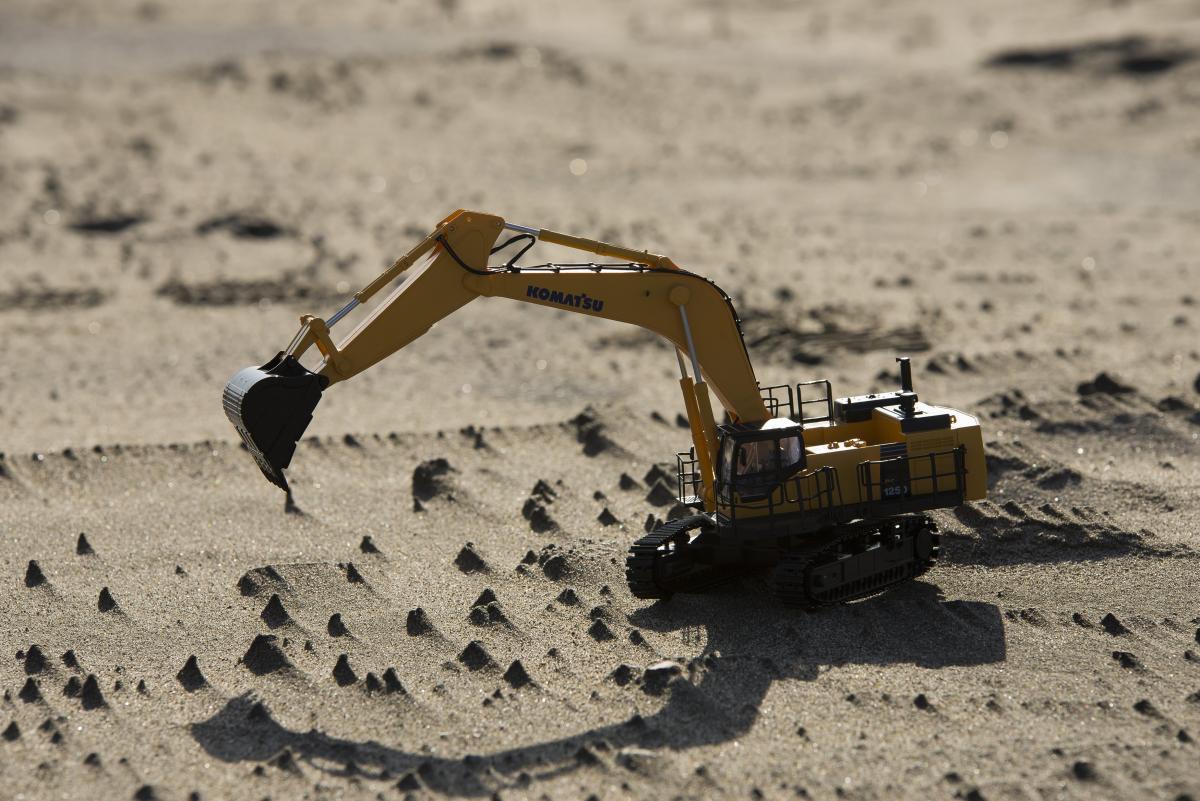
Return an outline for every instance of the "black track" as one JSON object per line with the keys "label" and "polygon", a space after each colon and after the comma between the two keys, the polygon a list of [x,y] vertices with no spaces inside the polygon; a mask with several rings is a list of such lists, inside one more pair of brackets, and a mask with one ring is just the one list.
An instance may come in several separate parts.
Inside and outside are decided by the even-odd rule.
{"label": "black track", "polygon": [[832,605],[873,595],[894,585],[920,576],[931,568],[939,555],[939,538],[936,524],[926,515],[912,515],[850,526],[832,531],[828,537],[809,548],[786,554],[775,569],[771,585],[775,596],[784,605],[811,608]]}
{"label": "black track", "polygon": [[[816,535],[811,545],[784,555],[775,568],[771,583],[773,594],[784,605],[813,609],[867,597],[924,574],[934,565],[940,551],[936,524],[926,515],[910,515],[831,529]],[[699,592],[744,573],[745,565],[712,565],[699,562],[689,552],[690,532],[712,526],[711,519],[701,514],[666,523],[632,544],[626,560],[626,577],[631,593],[637,598],[664,599],[678,592]]]}
{"label": "black track", "polygon": [[631,592],[635,597],[649,599],[665,599],[677,592],[698,592],[730,579],[743,571],[737,566],[715,566],[698,563],[688,552],[689,531],[713,525],[711,519],[703,515],[695,515],[666,523],[638,540],[631,546],[626,561],[626,578]]}

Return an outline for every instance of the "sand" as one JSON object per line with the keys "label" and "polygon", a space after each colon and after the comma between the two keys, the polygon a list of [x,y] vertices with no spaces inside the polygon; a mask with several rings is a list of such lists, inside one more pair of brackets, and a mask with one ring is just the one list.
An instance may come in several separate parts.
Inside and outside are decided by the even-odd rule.
{"label": "sand", "polygon": [[[635,3],[183,3],[8,0],[0,11],[0,451],[0,796],[7,798],[741,798],[889,799],[1200,798],[1200,513],[1200,270],[1195,253],[1200,212],[1200,25],[1186,4],[911,4]],[[989,500],[938,515],[944,560],[921,580],[872,599],[813,614],[777,607],[760,574],[662,604],[633,600],[624,584],[623,554],[648,521],[669,513],[654,468],[688,446],[671,350],[634,328],[494,299],[473,303],[400,354],[326,394],[291,470],[294,504],[260,477],[222,413],[218,396],[231,373],[284,347],[304,311],[325,315],[459,206],[668,254],[732,293],[763,385],[827,377],[839,396],[894,387],[896,354],[912,355],[920,397],[981,415],[988,449]]]}

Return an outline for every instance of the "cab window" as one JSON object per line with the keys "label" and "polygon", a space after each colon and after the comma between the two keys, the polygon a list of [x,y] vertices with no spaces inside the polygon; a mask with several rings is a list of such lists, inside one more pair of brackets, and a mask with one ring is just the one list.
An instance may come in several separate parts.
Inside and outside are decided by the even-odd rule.
{"label": "cab window", "polygon": [[778,441],[781,471],[785,477],[793,473],[796,469],[804,466],[804,456],[802,438],[798,435],[781,437]]}
{"label": "cab window", "polygon": [[742,496],[767,494],[782,481],[792,476],[804,467],[804,455],[802,438],[798,434],[774,439],[763,439],[739,443],[729,437],[723,442],[719,471],[722,478]]}
{"label": "cab window", "polygon": [[[785,478],[804,465],[803,443],[800,436],[794,435],[777,439],[761,440],[744,443],[738,448],[735,477],[778,472],[781,478]],[[727,443],[726,452],[730,450]]]}

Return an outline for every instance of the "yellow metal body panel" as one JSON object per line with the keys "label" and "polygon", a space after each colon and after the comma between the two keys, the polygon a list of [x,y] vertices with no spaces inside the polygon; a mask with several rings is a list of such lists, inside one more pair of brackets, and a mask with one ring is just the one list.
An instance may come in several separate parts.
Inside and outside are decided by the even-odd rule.
{"label": "yellow metal body panel", "polygon": [[[933,475],[948,476],[954,471],[953,455],[944,452],[963,446],[966,472],[964,500],[980,500],[986,497],[987,487],[986,465],[981,432],[977,419],[960,411],[932,406],[934,411],[948,412],[951,416],[951,428],[905,434],[901,430],[899,421],[876,408],[869,420],[853,423],[826,421],[806,425],[802,433],[806,456],[806,467],[801,479],[807,504],[792,496],[787,486],[776,487],[769,501],[739,502],[738,518],[749,518],[811,510],[816,505],[812,498],[818,488],[816,474],[821,468],[830,467],[836,470],[842,503],[848,505],[865,501],[859,477],[860,464],[883,459],[881,450],[884,445],[905,443],[913,496],[931,494],[935,488]],[[729,513],[729,502],[718,501],[718,511]],[[948,479],[939,479],[939,489],[947,489]],[[877,465],[871,476],[878,481]],[[913,458],[931,455],[930,459]]]}

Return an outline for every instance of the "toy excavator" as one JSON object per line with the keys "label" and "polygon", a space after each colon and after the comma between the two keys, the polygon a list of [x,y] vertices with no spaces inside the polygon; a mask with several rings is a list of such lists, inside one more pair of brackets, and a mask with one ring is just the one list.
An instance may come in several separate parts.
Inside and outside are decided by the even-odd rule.
{"label": "toy excavator", "polygon": [[[223,406],[267,479],[287,490],[284,472],[324,390],[367,369],[424,334],[435,323],[478,297],[501,297],[637,325],[661,335],[675,346],[692,442],[689,451],[677,455],[679,501],[694,512],[665,523],[632,544],[626,560],[626,577],[633,596],[649,599],[702,590],[751,568],[772,568],[772,592],[783,604],[811,608],[865,597],[927,572],[939,554],[936,526],[924,512],[986,497],[986,467],[978,419],[962,412],[922,403],[913,390],[909,360],[900,358],[900,390],[834,399],[828,380],[760,388],[755,376],[731,299],[712,281],[679,268],[667,257],[508,222],[490,214],[459,209],[326,321],[306,314],[290,345],[264,366],[240,370],[224,389]],[[614,263],[552,263],[518,267],[517,260],[539,241],[619,260]],[[332,341],[329,328],[403,274],[408,277],[338,345]],[[298,359],[315,343],[324,359],[315,373],[302,366]],[[725,424],[715,422],[709,394],[710,386],[728,415]],[[513,247],[518,252],[503,265],[489,266],[490,257]],[[497,246],[496,241],[506,231],[513,235]]]}

